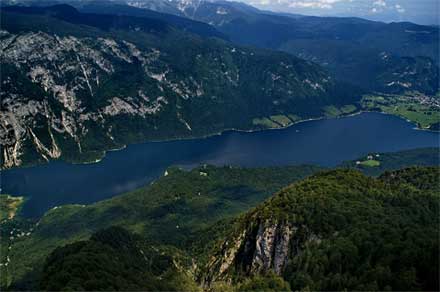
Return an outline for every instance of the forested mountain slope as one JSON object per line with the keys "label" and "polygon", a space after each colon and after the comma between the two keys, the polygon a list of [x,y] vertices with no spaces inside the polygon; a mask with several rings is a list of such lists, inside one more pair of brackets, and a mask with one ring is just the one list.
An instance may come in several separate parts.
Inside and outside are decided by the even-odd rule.
{"label": "forested mountain slope", "polygon": [[[427,94],[435,94],[438,90],[439,78],[438,74],[439,56],[439,27],[425,26],[405,22],[388,24],[357,18],[319,17],[271,13],[259,10],[239,2],[194,0],[156,1],[128,1],[118,1],[138,8],[151,9],[181,15],[213,25],[236,43],[285,51],[302,58],[316,62],[327,68],[338,78],[361,86],[366,89],[390,93],[396,93],[411,90],[417,90]],[[168,8],[157,3],[166,2]],[[170,10],[168,6],[174,6],[174,10]],[[87,1],[83,5],[87,7]]]}
{"label": "forested mountain slope", "polygon": [[269,283],[278,283],[277,289],[288,287],[293,290],[337,291],[346,290],[421,290],[436,291],[439,287],[439,261],[438,257],[439,243],[439,188],[438,184],[439,168],[411,168],[385,174],[378,179],[368,178],[352,170],[336,171],[319,174],[287,187],[254,210],[239,218],[235,223],[235,228],[217,249],[217,253],[209,257],[202,275],[205,286],[215,286],[217,282],[233,281],[243,290],[258,290],[270,288]]}
{"label": "forested mountain slope", "polygon": [[[131,233],[120,227],[111,227],[93,234],[89,240],[76,242],[64,247],[57,248],[47,259],[38,288],[45,291],[59,291],[63,290],[82,291],[193,291],[199,290],[190,273],[182,269],[176,262],[177,255],[172,256],[165,254],[163,250],[152,247],[138,235]],[[87,275],[83,272],[87,271]]]}
{"label": "forested mountain slope", "polygon": [[[36,222],[18,217],[13,220],[1,222],[0,227],[2,253],[1,264],[6,263],[9,257],[10,263],[6,266],[1,266],[1,286],[9,286],[13,289],[37,289],[35,285],[45,259],[56,247],[77,241],[88,239],[91,233],[117,225],[139,234],[154,248],[158,246],[178,248],[187,251],[192,240],[217,221],[230,218],[255,206],[286,185],[323,169],[319,167],[309,166],[280,167],[249,169],[224,167],[202,166],[189,171],[171,168],[162,177],[152,184],[122,195],[90,205],[68,205],[56,207],[48,211]],[[29,235],[21,237],[21,233]]]}
{"label": "forested mountain slope", "polygon": [[356,102],[360,99],[359,93],[339,84],[319,66],[283,53],[239,47],[223,40],[215,30],[206,29],[203,24],[176,23],[167,16],[162,20],[156,16],[152,18],[80,13],[69,5],[42,8],[11,7],[2,9],[0,45],[1,53],[2,87],[0,137],[2,148],[2,167],[6,168],[61,158],[70,161],[93,161],[101,157],[105,150],[119,148],[126,144],[140,141],[202,136],[233,128],[244,129],[255,129],[254,118],[283,113],[305,118],[321,116],[325,105],[339,105]]}
{"label": "forested mountain slope", "polygon": [[[101,265],[104,273],[124,275],[123,264],[140,272],[123,281],[103,280],[103,286],[81,286],[105,290],[110,285],[135,285],[135,290],[142,290],[144,275],[157,280],[166,274],[169,279],[183,277],[189,286],[217,287],[230,284],[245,289],[262,289],[266,286],[246,286],[255,282],[264,285],[272,281],[294,289],[339,290],[344,289],[377,290],[392,289],[396,290],[433,289],[438,281],[436,254],[438,250],[438,181],[439,167],[416,167],[386,173],[378,178],[369,178],[354,170],[334,170],[315,174],[321,169],[313,167],[292,167],[259,169],[217,168],[208,166],[197,168],[189,172],[171,168],[156,183],[133,192],[87,206],[71,205],[56,207],[45,214],[37,223],[20,218],[3,221],[0,226],[2,237],[2,285],[11,289],[37,289],[41,277],[45,277],[44,287],[72,287],[86,282],[85,276],[93,274],[99,281]],[[103,246],[96,242],[74,243],[80,240],[87,240],[93,233],[116,225],[136,234],[136,244],[146,254],[144,259],[131,260],[132,252]],[[63,278],[63,269],[74,269],[73,262],[84,261],[85,266],[97,259],[92,274],[80,271],[72,272],[72,277]],[[105,263],[110,258],[127,257],[111,267]],[[56,251],[45,264],[45,260],[55,248],[70,243],[74,245]],[[168,258],[162,266],[157,260],[157,252]],[[83,258],[95,248],[103,249],[92,257]],[[76,284],[62,279],[83,279]]]}

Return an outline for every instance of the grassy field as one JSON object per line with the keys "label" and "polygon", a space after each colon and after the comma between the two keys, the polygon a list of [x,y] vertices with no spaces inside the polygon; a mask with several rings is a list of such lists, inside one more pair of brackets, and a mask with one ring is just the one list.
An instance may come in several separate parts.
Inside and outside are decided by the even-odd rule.
{"label": "grassy field", "polygon": [[324,108],[324,113],[326,117],[337,117],[341,115],[342,113],[339,109],[334,106],[327,106],[325,107]]}
{"label": "grassy field", "polygon": [[[262,117],[254,118],[252,122],[254,126],[259,126],[263,128],[280,128],[289,126],[295,123],[306,119],[294,114],[281,114],[277,115],[273,115],[266,117]],[[337,107],[333,105],[322,108],[322,114],[313,118],[318,118],[322,117],[329,118],[334,118],[350,114],[356,112],[360,108],[353,104],[349,104],[341,107]]]}
{"label": "grassy field", "polygon": [[376,111],[379,110],[384,112],[402,117],[416,123],[419,128],[428,128],[432,125],[440,122],[440,104],[437,98],[424,96],[419,94],[411,94],[406,95],[398,95],[376,96],[370,95],[364,96],[361,102],[364,109]]}
{"label": "grassy field", "polygon": [[344,106],[340,109],[342,113],[347,114],[349,114],[355,112],[357,109],[358,108],[354,105],[346,105]]}
{"label": "grassy field", "polygon": [[[321,117],[330,118],[335,118],[352,114],[360,110],[373,111],[379,111],[394,115],[399,116],[417,124],[418,128],[425,129],[438,130],[440,127],[440,100],[439,96],[426,96],[416,92],[413,92],[402,95],[364,95],[359,105],[350,104],[339,107],[333,105],[327,106],[322,108],[322,113]],[[284,115],[281,114],[264,117],[253,118],[253,125],[265,128],[283,128],[301,120],[301,117],[293,114],[288,114]]]}
{"label": "grassy field", "polygon": [[280,127],[277,123],[266,117],[261,117],[263,118],[254,118],[253,121],[253,125],[265,127],[263,128],[276,128]]}
{"label": "grassy field", "polygon": [[284,127],[289,125],[293,123],[292,122],[289,117],[288,117],[284,115],[272,115],[274,116],[270,116],[270,119],[275,122],[279,124]]}
{"label": "grassy field", "polygon": [[301,118],[295,115],[283,115],[279,114],[281,115],[273,115],[268,117],[256,118],[253,119],[253,124],[259,126],[261,126],[265,128],[278,128],[285,127],[290,125]]}
{"label": "grassy field", "polygon": [[352,104],[348,104],[341,107],[331,106],[327,106],[323,108],[324,113],[325,117],[329,118],[333,118],[342,116],[350,114],[356,112],[358,109],[358,107]]}
{"label": "grassy field", "polygon": [[362,161],[361,160],[360,165],[370,167],[376,167],[380,166],[380,161],[376,160],[364,160],[366,161]]}
{"label": "grassy field", "polygon": [[296,122],[302,120],[300,119],[302,118],[297,115],[293,114],[289,114],[288,116],[292,121]]}

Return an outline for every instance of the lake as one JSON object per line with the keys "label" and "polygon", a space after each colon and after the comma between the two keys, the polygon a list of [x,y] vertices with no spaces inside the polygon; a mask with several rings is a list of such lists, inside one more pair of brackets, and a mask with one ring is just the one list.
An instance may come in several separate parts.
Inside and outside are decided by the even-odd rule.
{"label": "lake", "polygon": [[54,206],[71,203],[85,204],[95,202],[137,188],[150,182],[163,174],[166,168],[172,165],[191,167],[201,164],[244,166],[248,167],[303,164],[315,164],[325,166],[335,166],[343,161],[355,159],[370,152],[389,152],[421,147],[439,147],[439,133],[427,131],[415,130],[413,124],[394,116],[377,113],[363,113],[359,115],[335,119],[309,121],[297,124],[286,129],[272,130],[251,133],[231,131],[210,138],[161,142],[149,142],[141,144],[131,145],[121,151],[110,151],[100,163],[76,165],[57,161],[35,167],[2,171],[2,193],[27,196],[29,199],[23,209],[23,215],[30,217],[39,216]]}

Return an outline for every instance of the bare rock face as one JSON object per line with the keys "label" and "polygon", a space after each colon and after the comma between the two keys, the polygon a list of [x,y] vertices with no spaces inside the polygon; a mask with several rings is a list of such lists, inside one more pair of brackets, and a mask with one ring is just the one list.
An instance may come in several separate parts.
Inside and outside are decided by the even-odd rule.
{"label": "bare rock face", "polygon": [[231,281],[229,275],[234,274],[238,274],[253,275],[272,271],[278,275],[282,274],[288,262],[289,255],[297,252],[298,241],[303,239],[294,237],[298,229],[287,222],[283,222],[275,220],[262,221],[257,225],[245,231],[234,239],[225,241],[217,255],[212,257],[207,267],[207,275],[203,282],[207,286],[214,281]]}
{"label": "bare rock face", "polygon": [[289,243],[294,230],[290,225],[282,223],[274,223],[267,221],[263,223],[260,223],[256,237],[255,248],[251,268],[251,273],[255,273],[266,272],[272,269],[277,274],[281,273],[286,263],[289,249]]}
{"label": "bare rock face", "polygon": [[[106,38],[91,39],[70,36],[62,37],[41,32],[31,32],[13,35],[2,29],[0,43],[0,58],[2,65],[9,68],[2,69],[0,124],[1,162],[2,169],[21,165],[23,156],[30,149],[24,149],[24,143],[33,149],[46,161],[59,158],[62,154],[62,146],[57,144],[55,133],[75,141],[79,154],[82,150],[81,143],[88,131],[86,123],[90,121],[101,126],[106,133],[112,129],[106,122],[107,118],[122,115],[138,116],[144,118],[149,115],[157,115],[169,101],[162,95],[153,95],[140,88],[135,95],[125,96],[107,96],[108,101],[103,101],[101,106],[92,108],[88,104],[97,95],[103,83],[115,73],[117,64],[132,64],[138,61],[144,69],[145,78],[154,78],[160,74],[166,83],[165,73],[159,73],[157,68],[149,65],[159,59],[160,52],[154,49],[141,51],[134,45],[124,41],[120,42]],[[37,131],[36,128],[44,128],[44,131]],[[22,80],[18,80],[17,74]],[[33,96],[28,95],[32,92]]]}
{"label": "bare rock face", "polygon": [[[56,142],[61,138],[74,141],[76,151],[80,156],[84,149],[83,145],[90,128],[101,128],[100,132],[106,133],[101,150],[106,150],[106,144],[112,144],[114,138],[111,132],[113,127],[112,120],[122,117],[156,120],[167,109],[174,112],[175,120],[183,132],[191,133],[193,129],[176,99],[186,100],[201,97],[206,93],[203,84],[207,76],[196,78],[185,72],[177,72],[172,68],[173,64],[161,59],[165,54],[153,47],[139,49],[135,44],[126,41],[100,37],[95,39],[90,37],[60,36],[43,32],[26,32],[15,34],[0,30],[0,59],[2,66],[0,125],[1,168],[9,168],[22,165],[24,157],[28,152],[36,152],[42,162],[63,156],[63,145]],[[136,80],[119,84],[118,76],[127,68],[133,69]],[[237,80],[232,80],[230,75],[238,79],[238,73],[227,70],[219,72],[213,69],[212,74],[220,74],[235,87]],[[150,124],[150,130],[158,130],[155,124]],[[118,90],[123,85],[126,90]],[[37,128],[44,129],[37,132]]]}
{"label": "bare rock face", "polygon": [[[183,41],[173,33],[157,36],[153,34],[146,37],[145,33],[130,29],[123,34],[108,34],[103,32],[83,33],[81,27],[64,30],[38,30],[33,27],[20,31],[13,29],[13,22],[9,31],[0,29],[0,61],[2,74],[0,97],[0,165],[2,169],[60,159],[79,162],[83,161],[92,162],[102,157],[104,151],[121,147],[129,143],[154,140],[201,136],[232,128],[250,129],[255,127],[252,122],[253,118],[283,111],[300,115],[316,115],[320,110],[310,110],[307,104],[327,104],[335,84],[326,72],[315,65],[281,53],[268,54],[214,40],[193,38]],[[182,42],[182,49],[174,49]]]}

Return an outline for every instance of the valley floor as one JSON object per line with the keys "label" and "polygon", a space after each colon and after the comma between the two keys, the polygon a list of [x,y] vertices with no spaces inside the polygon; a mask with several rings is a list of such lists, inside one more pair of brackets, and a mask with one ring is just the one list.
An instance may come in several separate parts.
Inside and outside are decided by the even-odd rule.
{"label": "valley floor", "polygon": [[373,111],[379,111],[402,117],[416,124],[418,128],[439,131],[438,125],[440,122],[440,99],[437,97],[432,97],[417,93],[409,93],[404,95],[370,95],[364,96],[361,102],[362,108]]}

